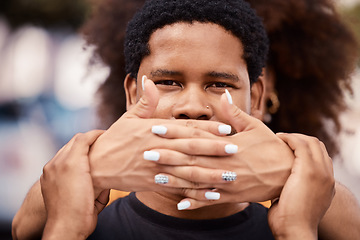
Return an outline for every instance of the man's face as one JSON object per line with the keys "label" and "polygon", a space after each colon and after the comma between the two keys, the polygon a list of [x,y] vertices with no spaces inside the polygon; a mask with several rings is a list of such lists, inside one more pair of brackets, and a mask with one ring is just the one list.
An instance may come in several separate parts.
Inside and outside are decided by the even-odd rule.
{"label": "man's face", "polygon": [[153,118],[164,118],[212,120],[226,122],[221,119],[220,97],[227,88],[232,95],[234,104],[247,113],[257,109],[262,95],[262,82],[255,83],[251,90],[246,63],[243,57],[243,47],[240,40],[220,26],[215,24],[194,22],[193,24],[185,23],[176,23],[157,30],[151,36],[149,41],[150,55],[145,57],[141,63],[138,74],[137,87],[134,79],[128,79],[125,88],[128,94],[128,107],[136,103],[142,93],[141,78],[144,74],[155,83],[159,91],[160,98],[158,106],[154,114]]}

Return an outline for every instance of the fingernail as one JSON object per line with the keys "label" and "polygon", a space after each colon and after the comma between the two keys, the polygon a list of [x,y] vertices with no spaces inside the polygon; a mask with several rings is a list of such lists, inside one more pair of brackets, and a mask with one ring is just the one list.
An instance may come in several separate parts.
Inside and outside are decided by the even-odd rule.
{"label": "fingernail", "polygon": [[227,125],[223,124],[225,125],[220,125],[218,126],[218,130],[220,134],[230,134],[231,132],[231,126],[229,125]]}
{"label": "fingernail", "polygon": [[160,153],[155,151],[145,151],[143,155],[143,157],[145,160],[154,161],[158,161],[160,157]]}
{"label": "fingernail", "polygon": [[220,198],[220,193],[214,192],[206,192],[205,195],[206,199],[211,200],[219,200]]}
{"label": "fingernail", "polygon": [[169,181],[168,176],[163,175],[159,174],[155,176],[154,179],[156,184],[167,184]]}
{"label": "fingernail", "polygon": [[152,133],[160,135],[162,135],[166,134],[167,130],[168,129],[164,126],[158,125],[154,125],[156,126],[152,126]]}
{"label": "fingernail", "polygon": [[227,89],[225,89],[226,96],[229,103],[231,106],[233,103],[232,96],[231,95]]}
{"label": "fingernail", "polygon": [[147,78],[146,75],[143,75],[142,78],[142,90],[145,91],[145,79]]}
{"label": "fingernail", "polygon": [[233,154],[237,152],[238,150],[238,146],[236,145],[231,144],[227,144],[226,146],[225,144],[225,152],[229,154]]}
{"label": "fingernail", "polygon": [[179,202],[177,205],[178,210],[184,210],[190,207],[191,205],[192,204],[188,201],[181,201],[183,202]]}
{"label": "fingernail", "polygon": [[225,181],[235,181],[237,177],[237,174],[234,172],[224,172],[222,175],[222,179]]}

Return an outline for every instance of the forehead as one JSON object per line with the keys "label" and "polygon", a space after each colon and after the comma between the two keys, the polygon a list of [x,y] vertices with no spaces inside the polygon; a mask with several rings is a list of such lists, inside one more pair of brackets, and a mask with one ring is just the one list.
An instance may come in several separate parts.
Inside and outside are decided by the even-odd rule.
{"label": "forehead", "polygon": [[232,33],[226,30],[222,27],[213,23],[205,23],[195,22],[191,23],[179,22],[164,27],[155,31],[151,36],[149,40],[149,45],[150,55],[143,59],[141,66],[145,65],[154,69],[168,67],[183,69],[193,70],[198,72],[203,71],[219,70],[223,72],[230,72],[237,75],[241,78],[248,80],[248,74],[245,61],[243,58],[243,46],[239,38],[235,37]]}

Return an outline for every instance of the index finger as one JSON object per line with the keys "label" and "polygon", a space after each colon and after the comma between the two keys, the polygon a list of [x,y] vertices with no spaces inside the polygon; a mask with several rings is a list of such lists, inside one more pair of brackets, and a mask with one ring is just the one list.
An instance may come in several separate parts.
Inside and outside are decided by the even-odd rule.
{"label": "index finger", "polygon": [[232,129],[230,125],[228,125],[218,122],[212,121],[190,120],[176,120],[169,123],[165,123],[160,125],[156,125],[152,126],[152,132],[162,137],[171,139],[176,138],[200,138],[202,137],[207,138],[215,136],[225,136],[231,133]]}

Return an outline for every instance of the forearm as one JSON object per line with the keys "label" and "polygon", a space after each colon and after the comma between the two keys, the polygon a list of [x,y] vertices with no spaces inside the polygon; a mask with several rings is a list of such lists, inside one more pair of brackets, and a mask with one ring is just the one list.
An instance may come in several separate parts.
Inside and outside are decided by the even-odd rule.
{"label": "forearm", "polygon": [[292,234],[279,236],[275,236],[275,239],[278,240],[302,240],[306,239],[307,240],[312,240],[310,239],[316,240],[318,239],[315,233],[311,231],[303,231],[299,232],[293,232]]}
{"label": "forearm", "polygon": [[355,239],[360,239],[360,206],[355,197],[346,187],[337,182],[336,183],[335,187],[336,191],[333,201],[330,206],[325,215],[321,221],[319,227],[319,239],[325,239],[333,240],[348,239],[350,240]]}
{"label": "forearm", "polygon": [[48,221],[45,226],[43,235],[42,240],[60,240],[64,239],[71,240],[80,240],[84,239],[85,240],[87,238],[86,234],[79,232],[79,228],[75,227],[78,225],[72,223],[70,218],[70,221],[62,222],[64,221]]}
{"label": "forearm", "polygon": [[12,233],[13,239],[37,239],[41,238],[43,230],[45,225],[46,219],[46,211],[41,191],[41,186],[38,180],[32,187],[26,197],[21,207],[14,217],[12,224]]}

